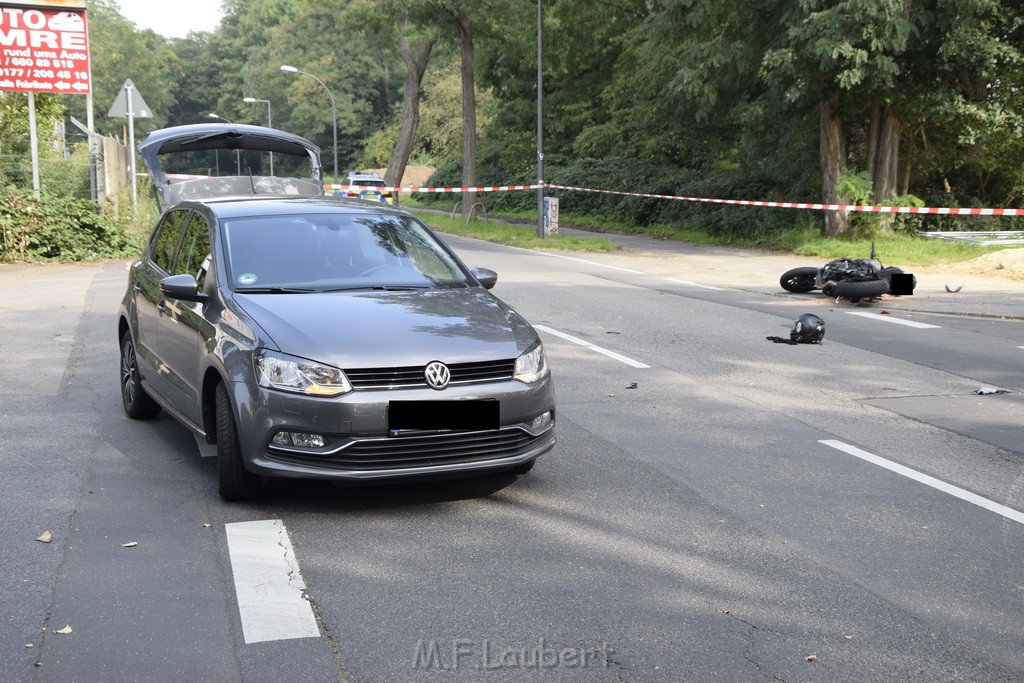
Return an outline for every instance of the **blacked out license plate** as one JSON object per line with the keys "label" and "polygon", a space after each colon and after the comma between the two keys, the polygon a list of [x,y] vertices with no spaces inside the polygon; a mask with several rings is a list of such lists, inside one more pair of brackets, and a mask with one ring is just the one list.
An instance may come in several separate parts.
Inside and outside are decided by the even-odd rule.
{"label": "blacked out license plate", "polygon": [[388,424],[389,431],[411,431],[468,430],[476,431],[497,429],[499,425],[500,402],[496,400],[423,400],[419,401],[389,401]]}

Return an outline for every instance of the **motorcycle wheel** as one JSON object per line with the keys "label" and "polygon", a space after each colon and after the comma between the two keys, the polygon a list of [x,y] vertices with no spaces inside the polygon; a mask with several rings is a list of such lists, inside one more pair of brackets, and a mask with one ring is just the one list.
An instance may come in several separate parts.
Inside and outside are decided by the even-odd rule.
{"label": "motorcycle wheel", "polygon": [[[898,267],[890,266],[881,269],[879,276],[884,279],[889,286],[886,293],[891,293],[891,274],[903,274],[903,270]],[[913,288],[916,288],[917,283],[916,276],[912,276],[912,280]]]}
{"label": "motorcycle wheel", "polygon": [[889,284],[887,280],[883,279],[872,280],[856,281],[848,280],[840,281],[835,283],[835,292],[837,297],[843,298],[847,299],[853,303],[857,303],[860,299],[867,298],[874,298],[883,295],[889,291]]}
{"label": "motorcycle wheel", "polygon": [[797,293],[804,293],[809,292],[815,289],[818,269],[813,267],[798,267],[785,272],[780,279],[780,285],[787,291]]}

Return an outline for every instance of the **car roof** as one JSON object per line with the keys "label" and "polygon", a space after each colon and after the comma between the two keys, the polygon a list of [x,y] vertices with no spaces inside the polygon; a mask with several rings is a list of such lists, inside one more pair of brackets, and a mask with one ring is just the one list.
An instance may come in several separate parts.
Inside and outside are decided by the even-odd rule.
{"label": "car roof", "polygon": [[370,213],[384,215],[409,216],[406,211],[389,205],[367,202],[363,200],[324,196],[298,197],[288,196],[227,197],[188,201],[179,204],[171,208],[187,208],[204,207],[218,218],[229,218],[299,214],[315,214],[334,213],[365,214]]}

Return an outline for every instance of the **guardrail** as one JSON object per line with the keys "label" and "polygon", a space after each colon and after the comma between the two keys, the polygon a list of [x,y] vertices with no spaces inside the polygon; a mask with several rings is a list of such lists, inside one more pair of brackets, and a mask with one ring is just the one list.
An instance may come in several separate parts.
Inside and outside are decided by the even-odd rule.
{"label": "guardrail", "polygon": [[982,246],[1003,246],[1024,245],[1024,231],[970,231],[930,232],[918,231],[916,235],[926,238],[968,242]]}

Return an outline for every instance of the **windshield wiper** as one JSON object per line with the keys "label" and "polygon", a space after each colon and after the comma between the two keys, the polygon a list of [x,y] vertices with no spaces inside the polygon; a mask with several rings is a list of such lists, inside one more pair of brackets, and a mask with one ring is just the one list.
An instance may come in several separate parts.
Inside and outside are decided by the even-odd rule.
{"label": "windshield wiper", "polygon": [[353,285],[341,287],[324,289],[318,291],[327,292],[361,291],[359,290],[370,291],[410,291],[426,289],[431,289],[430,285],[391,285],[376,284],[372,285]]}
{"label": "windshield wiper", "polygon": [[315,289],[303,288],[277,287],[265,287],[259,288],[254,287],[250,288],[239,288],[234,291],[237,293],[251,293],[280,294],[307,293],[311,293],[319,291]]}

